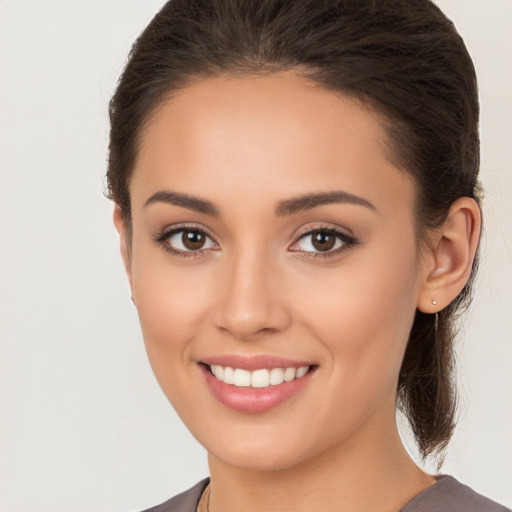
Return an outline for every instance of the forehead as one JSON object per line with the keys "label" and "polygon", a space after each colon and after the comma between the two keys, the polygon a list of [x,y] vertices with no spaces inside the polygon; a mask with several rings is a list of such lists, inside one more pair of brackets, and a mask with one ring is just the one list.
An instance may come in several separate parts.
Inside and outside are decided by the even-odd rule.
{"label": "forehead", "polygon": [[395,197],[398,186],[403,199],[412,198],[412,185],[406,175],[394,167],[386,157],[386,135],[377,114],[353,98],[326,90],[315,83],[290,72],[261,76],[224,76],[200,80],[174,94],[151,117],[142,134],[140,150],[131,186],[132,202],[142,201],[159,189],[171,189],[199,195],[211,194],[219,198],[245,194],[279,200],[287,189],[289,195],[343,188],[351,193],[378,200],[386,191]]}

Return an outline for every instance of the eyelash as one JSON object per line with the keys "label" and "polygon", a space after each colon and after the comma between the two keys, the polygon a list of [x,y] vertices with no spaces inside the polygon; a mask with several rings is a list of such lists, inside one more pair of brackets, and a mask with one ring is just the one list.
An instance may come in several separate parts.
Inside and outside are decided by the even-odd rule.
{"label": "eyelash", "polygon": [[[213,238],[204,230],[195,226],[182,225],[171,229],[165,230],[153,239],[162,246],[163,250],[178,258],[196,258],[201,256],[210,249],[188,250],[190,251],[176,250],[167,242],[171,237],[181,232],[188,231],[200,234],[208,239],[213,240]],[[216,245],[219,245],[215,242]]]}
{"label": "eyelash", "polygon": [[[321,258],[326,259],[334,257],[353,248],[358,242],[354,237],[338,229],[331,227],[320,226],[320,227],[306,230],[298,235],[296,240],[292,245],[296,244],[307,237],[317,233],[325,233],[334,236],[342,242],[342,246],[336,249],[323,252],[293,250],[292,252],[298,252],[303,258]],[[188,231],[197,233],[213,241],[216,246],[219,246],[208,233],[204,230],[195,226],[191,226],[183,225],[184,226],[175,227],[171,229],[165,230],[155,237],[154,241],[158,243],[167,252],[178,258],[196,258],[201,256],[211,249],[203,249],[183,251],[174,249],[168,242],[171,237],[183,231]]]}
{"label": "eyelash", "polygon": [[341,240],[342,244],[339,248],[323,252],[321,251],[316,252],[312,251],[298,251],[303,258],[318,258],[327,259],[335,257],[353,248],[358,242],[356,238],[350,235],[345,232],[332,227],[321,226],[312,229],[308,229],[298,235],[297,241],[293,245],[297,244],[299,241],[317,233],[323,233],[331,235]]}

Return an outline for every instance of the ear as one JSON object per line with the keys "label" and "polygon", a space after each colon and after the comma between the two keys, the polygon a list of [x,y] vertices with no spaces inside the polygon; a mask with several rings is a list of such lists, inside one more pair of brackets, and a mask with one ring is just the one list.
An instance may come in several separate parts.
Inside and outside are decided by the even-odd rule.
{"label": "ear", "polygon": [[418,304],[418,309],[425,313],[436,313],[452,302],[463,289],[469,278],[479,241],[481,228],[481,211],[476,201],[467,197],[463,197],[454,202],[445,221],[440,228],[436,229],[433,234],[423,262],[424,270]]}
{"label": "ear", "polygon": [[131,261],[131,255],[126,233],[126,229],[127,229],[124,215],[120,207],[116,204],[114,209],[113,216],[114,224],[119,235],[120,239],[120,251],[121,255],[125,268],[129,283],[133,302],[133,288],[132,284]]}

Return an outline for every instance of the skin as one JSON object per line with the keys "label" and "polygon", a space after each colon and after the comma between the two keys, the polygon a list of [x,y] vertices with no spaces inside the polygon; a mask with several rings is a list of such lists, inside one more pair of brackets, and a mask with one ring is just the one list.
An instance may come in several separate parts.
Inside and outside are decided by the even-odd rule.
{"label": "skin", "polygon": [[[395,418],[395,393],[400,367],[416,309],[431,313],[444,308],[459,292],[468,278],[480,231],[479,209],[472,200],[464,197],[454,204],[446,223],[423,243],[416,239],[413,213],[416,191],[412,179],[386,159],[386,136],[376,115],[352,98],[329,92],[289,72],[257,77],[218,77],[198,81],[167,100],[146,125],[130,189],[132,201],[132,236],[126,240],[123,213],[117,207],[113,217],[121,238],[121,247],[151,366],[164,392],[193,435],[208,450],[212,484],[210,511],[296,510],[395,511],[435,481],[412,462],[400,441]],[[205,384],[199,361],[218,354],[271,355],[314,362],[318,367],[303,390],[279,406],[257,415],[235,411],[218,402]],[[278,216],[276,206],[290,198],[334,191],[348,192],[373,206],[336,202]],[[180,237],[162,240],[161,233],[184,224],[203,230],[209,235],[204,249],[174,255],[167,249]],[[328,257],[313,247],[304,232],[332,227],[354,238],[355,244],[337,241],[341,251]],[[161,191],[185,194],[214,203],[218,216],[157,200],[146,205],[149,198]]]}

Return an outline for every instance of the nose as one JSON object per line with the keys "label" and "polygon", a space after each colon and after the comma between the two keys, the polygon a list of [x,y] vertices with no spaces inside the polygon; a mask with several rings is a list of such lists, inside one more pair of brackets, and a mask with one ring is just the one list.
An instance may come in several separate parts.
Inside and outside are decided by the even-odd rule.
{"label": "nose", "polygon": [[233,257],[226,261],[220,279],[219,294],[214,313],[214,322],[217,328],[239,340],[248,341],[253,341],[265,334],[276,333],[283,331],[288,327],[291,321],[291,315],[287,307],[278,268],[256,250],[247,250],[242,254]]}

